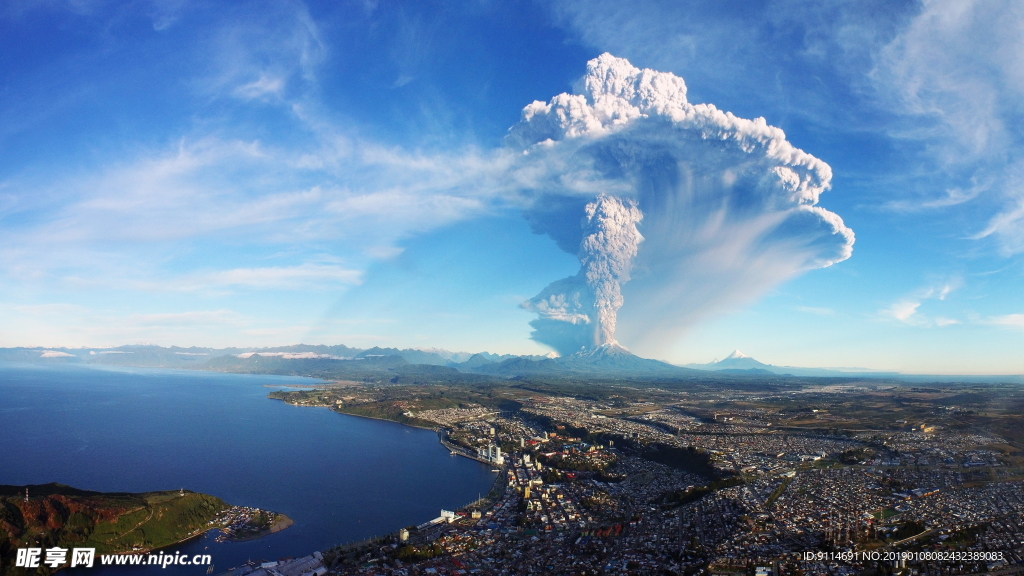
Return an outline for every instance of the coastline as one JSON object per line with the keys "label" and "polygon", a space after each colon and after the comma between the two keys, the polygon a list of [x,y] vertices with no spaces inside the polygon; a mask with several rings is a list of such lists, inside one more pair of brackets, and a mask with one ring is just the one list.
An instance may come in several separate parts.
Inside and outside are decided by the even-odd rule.
{"label": "coastline", "polygon": [[232,542],[243,542],[257,540],[269,535],[274,534],[288,528],[294,524],[293,520],[285,514],[278,513],[273,523],[266,529],[255,534],[243,537],[226,537],[223,541]]}
{"label": "coastline", "polygon": [[[144,549],[110,552],[110,554],[119,555],[127,555],[148,554],[182,544],[213,532],[222,530],[223,526],[213,526],[215,527],[202,528],[171,543]],[[225,541],[232,542],[241,542],[257,540],[269,535],[282,531],[293,525],[294,521],[289,517],[282,513],[276,513],[277,517],[273,523],[268,529],[253,535],[242,538],[226,538]]]}
{"label": "coastline", "polygon": [[409,427],[437,432],[440,427],[432,427],[420,426],[403,422],[396,420],[385,418],[349,413],[337,410],[333,407],[324,407],[335,413],[361,418],[364,418],[374,420],[390,422]]}
{"label": "coastline", "polygon": [[428,430],[436,432],[442,427],[438,426],[434,427],[420,426],[392,419],[351,413],[338,410],[333,406],[300,405],[291,403],[279,398],[272,398],[268,396],[267,399],[280,401],[291,406],[311,408],[324,408],[336,413],[348,416],[373,420],[396,423],[397,424],[423,430]]}
{"label": "coastline", "polygon": [[448,429],[440,425],[432,427],[420,426],[392,419],[358,414],[354,414],[338,410],[335,406],[313,406],[293,404],[279,398],[270,398],[268,395],[268,399],[281,401],[292,406],[300,407],[319,408],[326,408],[333,412],[348,416],[395,423],[400,425],[423,430],[429,430],[435,432],[438,436],[438,443],[452,454],[475,461],[479,463],[488,465],[493,467],[495,464],[477,457],[469,453],[466,448],[451,443],[446,440]]}
{"label": "coastline", "polygon": [[114,552],[111,554],[119,555],[150,554],[155,551],[161,550],[184,543],[203,536],[212,531],[219,530],[217,527],[212,527],[192,534],[172,543],[148,549],[137,550],[122,552]]}
{"label": "coastline", "polygon": [[[220,531],[223,527],[212,527],[203,529],[186,536],[174,542],[167,544],[147,549],[134,550],[115,552],[109,553],[115,555],[129,555],[148,554],[182,544],[208,534],[215,531]],[[294,521],[285,514],[278,513],[278,517],[270,527],[270,528],[253,535],[242,538],[225,538],[225,542],[246,542],[260,539],[264,537],[284,530],[293,525]]]}
{"label": "coastline", "polygon": [[[409,427],[424,430],[429,430],[438,434],[438,442],[453,455],[459,456],[484,464],[494,467],[493,463],[476,457],[467,453],[465,448],[456,445],[446,441],[440,432],[448,430],[444,426],[426,427],[387,418],[376,417],[339,411],[335,407],[329,406],[304,406],[312,408],[326,408],[333,412],[344,415],[380,421],[390,422]],[[282,399],[268,398],[274,400],[279,400],[293,406],[300,406],[295,404],[291,404]]]}

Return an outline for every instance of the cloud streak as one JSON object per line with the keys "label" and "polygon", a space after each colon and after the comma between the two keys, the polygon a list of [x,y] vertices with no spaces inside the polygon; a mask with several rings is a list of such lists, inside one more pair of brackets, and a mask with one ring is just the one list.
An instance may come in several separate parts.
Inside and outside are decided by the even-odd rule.
{"label": "cloud streak", "polygon": [[131,342],[157,342],[163,345],[178,345],[221,346],[232,345],[236,333],[253,324],[253,318],[228,309],[190,310],[172,312],[130,313],[109,309],[96,309],[70,304],[17,306],[0,305],[0,320],[4,325],[18,326],[17,334],[10,331],[0,332],[0,346],[91,346],[95,347],[116,346]]}
{"label": "cloud streak", "polygon": [[1024,314],[1009,314],[1007,315],[996,316],[989,319],[989,323],[1000,326],[1024,330]]}
{"label": "cloud streak", "polygon": [[[940,208],[961,204],[982,196],[1001,206],[985,227],[971,236],[975,239],[994,237],[1005,255],[1024,252],[1024,159],[1019,152],[1024,136],[1019,121],[1024,93],[1024,68],[1020,56],[1024,43],[1019,31],[1024,27],[1024,7],[1013,1],[933,0],[922,3],[920,12],[878,54],[876,67],[871,75],[881,95],[899,111],[919,121],[911,127],[894,133],[898,137],[925,142],[939,169],[964,185],[948,189],[943,196],[917,203],[920,208]],[[906,202],[896,202],[896,209],[907,209]]]}
{"label": "cloud streak", "polygon": [[932,300],[945,301],[951,293],[960,288],[963,283],[961,278],[955,277],[946,282],[920,291],[914,296],[902,299],[879,312],[881,316],[897,320],[902,323],[916,326],[941,327],[959,324],[959,320],[943,317],[930,318],[918,313],[925,301]]}

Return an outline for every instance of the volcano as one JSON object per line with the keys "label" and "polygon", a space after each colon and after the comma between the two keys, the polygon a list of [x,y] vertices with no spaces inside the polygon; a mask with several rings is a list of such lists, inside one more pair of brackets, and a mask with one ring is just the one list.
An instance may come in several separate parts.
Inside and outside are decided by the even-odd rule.
{"label": "volcano", "polygon": [[460,366],[460,370],[497,375],[512,376],[550,374],[576,374],[594,376],[673,376],[692,375],[695,371],[656,360],[642,358],[630,352],[618,344],[612,343],[589,349],[584,349],[564,357],[536,360],[521,358],[510,359],[503,362],[480,366]]}

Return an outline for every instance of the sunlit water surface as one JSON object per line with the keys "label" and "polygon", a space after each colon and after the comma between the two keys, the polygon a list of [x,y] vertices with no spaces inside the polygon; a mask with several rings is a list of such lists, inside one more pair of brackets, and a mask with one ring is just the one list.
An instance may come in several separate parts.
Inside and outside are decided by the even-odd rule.
{"label": "sunlit water surface", "polygon": [[[249,543],[214,542],[215,532],[168,549],[188,554],[211,553],[217,573],[247,561],[304,555],[337,544],[383,534],[436,517],[441,509],[462,506],[490,489],[494,476],[489,467],[451,454],[438,443],[435,433],[383,421],[341,415],[322,408],[295,407],[266,397],[269,392],[284,385],[311,382],[298,378],[136,368],[102,368],[79,365],[42,366],[0,363],[0,484],[38,484],[57,482],[88,490],[137,492],[185,489],[212,494],[232,504],[253,506],[285,513],[296,522],[286,530]],[[206,568],[121,568],[81,570],[91,575],[144,571],[161,575],[205,573]]]}

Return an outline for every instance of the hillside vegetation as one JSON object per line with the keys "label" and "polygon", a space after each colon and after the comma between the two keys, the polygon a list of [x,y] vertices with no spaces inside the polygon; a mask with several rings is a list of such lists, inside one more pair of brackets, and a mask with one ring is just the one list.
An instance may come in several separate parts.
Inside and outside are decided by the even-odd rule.
{"label": "hillside vegetation", "polygon": [[[211,523],[230,505],[213,496],[185,491],[183,495],[177,491],[140,493],[105,493],[86,491],[55,483],[51,484],[27,486],[30,497],[26,503],[24,498],[26,486],[0,486],[0,574],[11,573],[16,549],[30,547],[95,547],[97,554],[150,550],[170,545],[211,528]],[[35,574],[50,574],[52,570],[42,565]]]}

